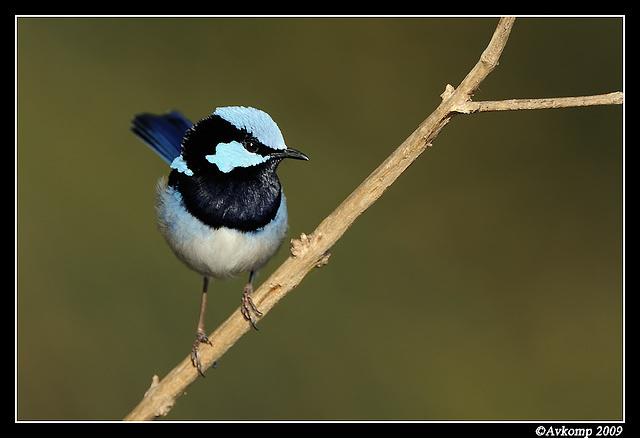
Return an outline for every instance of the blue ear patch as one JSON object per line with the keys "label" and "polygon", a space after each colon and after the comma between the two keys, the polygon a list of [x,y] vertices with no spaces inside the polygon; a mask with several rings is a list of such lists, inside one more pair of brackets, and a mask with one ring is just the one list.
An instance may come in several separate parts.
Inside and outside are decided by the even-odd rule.
{"label": "blue ear patch", "polygon": [[206,155],[205,158],[211,163],[216,165],[220,171],[227,173],[238,167],[248,167],[257,165],[266,162],[270,157],[249,152],[244,148],[242,144],[236,141],[234,141],[227,143],[219,143],[216,147],[216,153],[212,155]]}

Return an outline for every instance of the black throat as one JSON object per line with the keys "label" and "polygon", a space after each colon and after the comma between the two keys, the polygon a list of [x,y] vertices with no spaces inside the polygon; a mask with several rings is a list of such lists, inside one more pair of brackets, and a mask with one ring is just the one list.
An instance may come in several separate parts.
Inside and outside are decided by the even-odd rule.
{"label": "black throat", "polygon": [[275,171],[280,159],[271,159],[259,165],[246,168],[237,168],[227,173],[220,172],[216,169],[204,175],[197,174],[189,176],[175,170],[170,173],[168,184],[180,192],[186,209],[195,217],[205,224],[214,228],[226,227],[242,231],[255,231],[265,226],[275,217],[281,202],[281,186]]}

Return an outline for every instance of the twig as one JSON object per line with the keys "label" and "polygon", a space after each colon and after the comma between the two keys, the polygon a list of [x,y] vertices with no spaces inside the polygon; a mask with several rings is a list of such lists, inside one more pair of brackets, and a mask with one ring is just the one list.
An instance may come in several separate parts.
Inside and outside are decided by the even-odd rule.
{"label": "twig", "polygon": [[623,92],[613,92],[606,94],[574,97],[552,98],[526,99],[515,99],[499,101],[481,101],[477,102],[469,101],[455,107],[455,111],[459,113],[466,114],[481,112],[506,111],[561,108],[621,104],[623,103]]}
{"label": "twig", "polygon": [[[382,194],[432,142],[454,114],[487,111],[507,110],[504,103],[484,102],[472,103],[471,97],[479,85],[497,65],[515,18],[501,18],[490,42],[478,62],[456,89],[448,85],[442,96],[442,102],[430,116],[322,222],[311,235],[302,234],[300,238],[291,241],[291,255],[254,293],[254,300],[264,316],[285,296],[300,283],[305,276],[315,267],[319,267],[327,263],[331,248],[361,214],[375,202]],[[155,375],[151,386],[140,402],[124,420],[148,420],[167,414],[189,385],[198,379],[198,372],[192,365],[190,357],[186,358],[159,382]],[[213,346],[202,345],[201,356],[203,369],[208,368],[226,352],[243,335],[250,330],[250,324],[244,319],[239,311],[235,312],[208,337],[213,340]],[[523,109],[523,101],[511,101],[512,109]]]}

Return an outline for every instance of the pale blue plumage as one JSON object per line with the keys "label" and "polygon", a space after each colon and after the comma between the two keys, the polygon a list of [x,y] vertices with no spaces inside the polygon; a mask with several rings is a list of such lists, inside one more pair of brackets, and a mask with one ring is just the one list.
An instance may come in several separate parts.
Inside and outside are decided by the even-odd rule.
{"label": "pale blue plumage", "polygon": [[215,109],[213,114],[219,116],[228,121],[240,130],[245,130],[266,146],[278,150],[283,150],[287,148],[280,130],[277,125],[267,113],[250,107],[224,107]]}
{"label": "pale blue plumage", "polygon": [[242,144],[236,141],[233,141],[228,143],[219,143],[216,148],[216,154],[209,155],[205,155],[205,158],[211,163],[216,165],[221,172],[228,173],[237,167],[248,167],[257,165],[266,162],[269,158],[260,155],[256,153],[249,152]]}
{"label": "pale blue plumage", "polygon": [[180,155],[177,157],[171,162],[170,167],[188,176],[193,176],[193,171],[189,169],[187,165],[182,156],[183,155]]}

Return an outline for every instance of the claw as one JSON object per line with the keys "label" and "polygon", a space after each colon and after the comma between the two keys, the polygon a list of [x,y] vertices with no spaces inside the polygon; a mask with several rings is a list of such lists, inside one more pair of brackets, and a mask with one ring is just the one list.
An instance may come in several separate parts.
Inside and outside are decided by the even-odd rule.
{"label": "claw", "polygon": [[260,312],[254,303],[251,296],[253,289],[251,283],[248,283],[245,287],[243,291],[241,308],[241,312],[245,320],[249,321],[254,329],[258,330],[254,317],[254,313],[257,317],[262,316],[262,312]]}
{"label": "claw", "polygon": [[211,341],[208,338],[203,330],[197,330],[195,340],[192,348],[191,355],[191,361],[193,366],[197,368],[199,374],[203,377],[205,377],[202,368],[200,357],[200,352],[199,350],[200,344],[204,343],[212,345]]}

